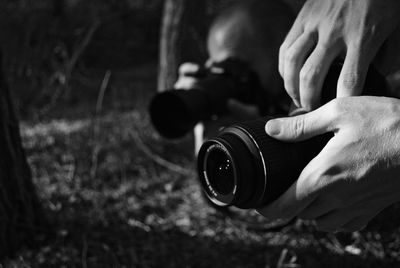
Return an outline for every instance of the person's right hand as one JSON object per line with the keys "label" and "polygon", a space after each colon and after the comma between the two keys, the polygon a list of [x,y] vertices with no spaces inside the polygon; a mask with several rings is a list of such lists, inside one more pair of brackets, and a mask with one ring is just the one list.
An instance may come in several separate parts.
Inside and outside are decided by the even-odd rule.
{"label": "person's right hand", "polygon": [[[279,56],[279,71],[284,80],[286,90],[297,106],[310,110],[317,108],[320,104],[321,89],[327,73],[332,63],[336,58],[344,57],[344,64],[338,82],[336,96],[340,97],[353,96],[361,93],[368,68],[384,43],[392,42],[393,37],[398,40],[399,31],[395,32],[400,23],[400,0],[308,0],[304,5],[280,49]],[[386,55],[392,58],[399,58],[398,47],[386,44]]]}
{"label": "person's right hand", "polygon": [[315,220],[318,228],[325,231],[355,231],[361,229],[384,208],[400,200],[400,100],[394,98],[363,96],[340,98],[333,100],[314,111],[293,117],[281,118],[268,121],[266,125],[266,133],[276,139],[288,142],[295,142],[333,131],[334,135],[318,155],[304,168],[299,177],[286,192],[273,202],[265,207],[258,209],[261,214],[270,219],[290,219],[296,216],[302,219]]}

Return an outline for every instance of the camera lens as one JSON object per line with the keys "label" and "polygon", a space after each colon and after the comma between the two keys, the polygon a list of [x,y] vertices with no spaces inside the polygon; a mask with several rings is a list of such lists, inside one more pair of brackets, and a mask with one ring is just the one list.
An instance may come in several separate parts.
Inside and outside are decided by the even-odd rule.
{"label": "camera lens", "polygon": [[316,156],[331,137],[330,133],[316,137],[307,141],[295,143],[286,143],[272,138],[265,134],[264,126],[270,118],[265,118],[257,120],[234,125],[223,130],[216,138],[206,141],[199,151],[198,160],[199,179],[207,195],[215,204],[223,206],[235,206],[241,208],[258,208],[271,202],[281,195],[298,177],[302,170],[312,158]]}
{"label": "camera lens", "polygon": [[227,195],[229,193],[233,191],[234,185],[234,170],[231,161],[229,157],[224,151],[220,150],[212,150],[208,155],[206,163],[206,172],[209,176],[213,178],[211,185],[215,190],[223,195]]}
{"label": "camera lens", "polygon": [[149,110],[152,123],[158,132],[164,137],[173,139],[182,137],[192,129],[198,121],[198,116],[197,111],[201,109],[202,106],[206,107],[206,102],[202,93],[198,90],[194,89],[190,91],[182,90],[169,90],[155,95],[150,104]]}

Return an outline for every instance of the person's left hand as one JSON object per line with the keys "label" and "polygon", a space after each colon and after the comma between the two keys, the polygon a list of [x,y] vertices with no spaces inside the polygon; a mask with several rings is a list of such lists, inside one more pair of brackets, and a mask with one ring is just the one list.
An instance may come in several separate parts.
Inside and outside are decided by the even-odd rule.
{"label": "person's left hand", "polygon": [[336,97],[344,97],[361,95],[368,69],[375,58],[380,71],[390,72],[392,68],[396,68],[395,61],[400,59],[398,51],[400,23],[400,0],[307,0],[303,6],[279,51],[279,71],[284,81],[286,91],[296,105],[310,111],[320,106],[322,87],[329,69],[333,61],[343,58],[344,62],[338,79]]}
{"label": "person's left hand", "polygon": [[312,112],[294,117],[284,118],[269,121],[266,126],[266,132],[271,136],[280,140],[293,142],[303,140],[327,132],[334,132],[334,136],[317,156],[305,167],[297,181],[280,197],[271,204],[258,210],[261,214],[270,219],[281,218],[292,218],[296,216],[303,219],[314,219],[318,228],[325,231],[355,231],[361,229],[384,208],[400,200],[400,100],[392,98],[376,97],[347,97],[334,100]]}

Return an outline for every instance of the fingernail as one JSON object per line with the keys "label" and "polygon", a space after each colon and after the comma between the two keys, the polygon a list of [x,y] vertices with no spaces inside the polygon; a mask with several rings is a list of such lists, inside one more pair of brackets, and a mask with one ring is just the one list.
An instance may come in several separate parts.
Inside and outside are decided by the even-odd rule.
{"label": "fingernail", "polygon": [[269,121],[268,121],[265,127],[265,130],[268,135],[272,136],[276,136],[280,134],[281,130],[281,124],[279,120],[271,120]]}

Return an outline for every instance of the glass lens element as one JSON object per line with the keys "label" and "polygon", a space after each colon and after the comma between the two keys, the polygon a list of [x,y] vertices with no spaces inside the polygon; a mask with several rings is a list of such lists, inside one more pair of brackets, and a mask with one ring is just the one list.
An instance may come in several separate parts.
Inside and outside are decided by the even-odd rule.
{"label": "glass lens element", "polygon": [[209,153],[206,166],[207,177],[210,178],[210,183],[214,190],[223,195],[226,195],[232,192],[234,187],[234,172],[231,160],[223,151],[218,150],[214,150]]}

